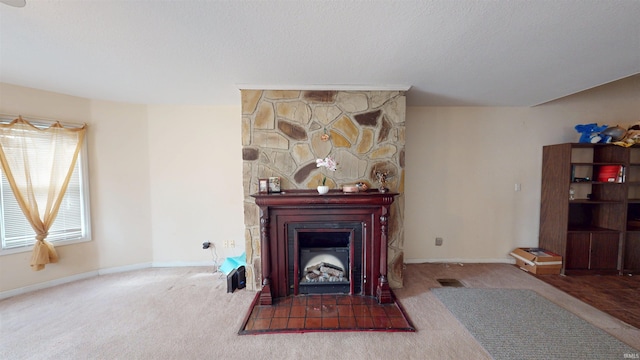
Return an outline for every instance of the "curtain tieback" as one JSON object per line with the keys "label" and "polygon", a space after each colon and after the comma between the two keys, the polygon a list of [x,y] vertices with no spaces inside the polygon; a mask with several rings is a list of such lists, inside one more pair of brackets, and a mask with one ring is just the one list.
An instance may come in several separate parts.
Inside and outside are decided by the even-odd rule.
{"label": "curtain tieback", "polygon": [[36,238],[37,241],[42,242],[45,240],[48,235],[48,231],[47,233],[41,234],[37,234],[35,238]]}

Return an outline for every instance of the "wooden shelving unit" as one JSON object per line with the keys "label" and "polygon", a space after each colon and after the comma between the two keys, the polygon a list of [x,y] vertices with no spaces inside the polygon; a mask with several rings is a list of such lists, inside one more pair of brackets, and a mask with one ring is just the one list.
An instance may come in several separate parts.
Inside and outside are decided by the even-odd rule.
{"label": "wooden shelving unit", "polygon": [[[563,256],[563,274],[593,274],[636,273],[640,272],[640,147],[631,147],[627,148],[609,144],[595,144],[567,143],[543,147],[542,179],[539,246]],[[612,181],[598,181],[598,173],[611,166],[616,166],[623,170],[622,176]]]}

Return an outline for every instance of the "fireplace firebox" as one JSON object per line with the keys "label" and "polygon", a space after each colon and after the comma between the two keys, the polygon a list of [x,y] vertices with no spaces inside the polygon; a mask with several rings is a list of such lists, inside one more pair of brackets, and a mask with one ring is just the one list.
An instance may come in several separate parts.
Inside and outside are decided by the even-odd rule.
{"label": "fireplace firebox", "polygon": [[375,296],[379,303],[392,303],[392,296],[387,280],[387,239],[389,211],[397,193],[372,191],[356,193],[344,193],[335,190],[321,196],[314,190],[288,190],[280,193],[253,194],[260,211],[262,289],[259,300],[261,305],[271,305],[274,299],[293,295],[339,293],[354,295]]}
{"label": "fireplace firebox", "polygon": [[362,222],[338,222],[334,223],[304,222],[295,222],[287,225],[287,238],[288,254],[294,254],[288,257],[288,271],[289,295],[338,293],[349,294],[360,294],[362,290]]}

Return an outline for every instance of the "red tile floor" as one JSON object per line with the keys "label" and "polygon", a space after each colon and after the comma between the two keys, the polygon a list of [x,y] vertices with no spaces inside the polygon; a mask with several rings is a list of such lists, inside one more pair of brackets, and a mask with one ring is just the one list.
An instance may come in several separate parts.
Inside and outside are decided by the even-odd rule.
{"label": "red tile floor", "polygon": [[322,331],[415,331],[413,325],[396,302],[389,304],[378,304],[376,299],[372,297],[339,294],[303,295],[274,299],[274,304],[269,306],[257,305],[253,306],[244,326],[238,334],[248,334]]}

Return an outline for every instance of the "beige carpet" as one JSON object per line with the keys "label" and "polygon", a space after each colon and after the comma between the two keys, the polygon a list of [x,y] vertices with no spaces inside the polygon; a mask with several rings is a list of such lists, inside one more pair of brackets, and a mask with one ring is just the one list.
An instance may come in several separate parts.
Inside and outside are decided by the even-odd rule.
{"label": "beige carpet", "polygon": [[101,276],[31,293],[0,301],[0,358],[7,359],[319,359],[490,359],[489,355],[430,291],[431,287],[439,287],[438,278],[459,278],[467,287],[488,288],[515,288],[532,289],[553,302],[567,309],[633,347],[640,348],[640,331],[571,297],[547,284],[507,264],[467,264],[463,266],[442,264],[406,265],[405,288],[394,291],[417,329],[416,333],[386,333],[352,332],[241,336],[237,334],[255,293],[244,289],[229,295],[226,291],[226,281],[206,268],[156,268]]}

